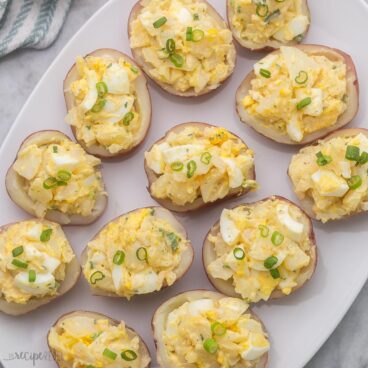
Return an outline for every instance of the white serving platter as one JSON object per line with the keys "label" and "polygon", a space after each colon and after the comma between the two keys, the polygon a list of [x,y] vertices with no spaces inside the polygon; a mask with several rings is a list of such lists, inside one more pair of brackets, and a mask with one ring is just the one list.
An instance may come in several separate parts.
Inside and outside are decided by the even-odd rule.
{"label": "white serving platter", "polygon": [[[170,96],[150,84],[154,112],[151,130],[144,145],[130,158],[124,161],[103,164],[103,172],[110,197],[109,205],[105,214],[96,224],[85,227],[68,227],[66,232],[78,256],[88,241],[105,223],[118,215],[136,208],[154,204],[146,189],[146,179],[143,168],[143,152],[169,128],[178,123],[189,121],[202,121],[224,126],[239,135],[255,150],[257,175],[262,189],[242,199],[232,200],[191,215],[179,215],[179,219],[187,229],[196,251],[195,261],[189,273],[174,286],[153,295],[137,297],[130,301],[91,296],[87,283],[82,277],[76,287],[64,297],[28,315],[16,318],[0,315],[0,358],[5,368],[54,367],[46,342],[46,335],[49,328],[61,314],[78,309],[98,311],[125,321],[139,332],[148,344],[155,362],[155,350],[151,333],[151,318],[154,311],[163,301],[179,292],[196,288],[212,289],[202,268],[201,247],[205,235],[224,207],[231,207],[243,201],[252,201],[276,194],[295,200],[285,173],[290,159],[296,149],[272,143],[241,124],[234,110],[234,95],[239,83],[255,62],[262,55],[239,51],[238,62],[234,76],[223,88],[209,96],[197,99],[182,99]],[[367,216],[361,216],[343,222],[325,225],[315,224],[320,258],[315,276],[311,282],[294,295],[279,301],[261,305],[254,309],[267,325],[272,341],[270,368],[301,368],[307,363],[333,331],[354,300],[368,276]],[[1,204],[0,225],[28,218],[26,214],[9,200],[4,185],[6,170],[13,160],[20,143],[29,134],[40,129],[58,129],[70,135],[69,127],[64,123],[65,110],[62,87],[63,78],[77,55],[83,55],[97,48],[111,47],[130,54],[127,33],[127,18],[135,0],[111,0],[84,25],[55,60],[37,86],[17,118],[0,151],[0,198]],[[361,86],[361,102],[367,101],[368,71],[366,67],[367,4],[362,0],[309,0],[314,23],[305,42],[324,44],[342,49],[351,54],[356,64]],[[359,114],[351,126],[367,126],[368,108],[362,102]],[[210,0],[220,13],[225,14],[225,0]]]}

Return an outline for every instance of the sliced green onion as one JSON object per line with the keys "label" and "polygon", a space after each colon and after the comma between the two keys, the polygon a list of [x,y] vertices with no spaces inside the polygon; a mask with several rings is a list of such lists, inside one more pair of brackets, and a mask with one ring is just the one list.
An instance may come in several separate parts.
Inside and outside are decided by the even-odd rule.
{"label": "sliced green onion", "polygon": [[211,326],[211,330],[214,335],[221,336],[225,335],[226,331],[227,331],[226,327],[222,324],[218,322],[213,322]]}
{"label": "sliced green onion", "polygon": [[271,237],[271,242],[276,246],[281,245],[284,240],[284,235],[277,231],[274,231]]}
{"label": "sliced green onion", "polygon": [[312,99],[310,97],[306,97],[308,98],[305,98],[298,103],[296,107],[297,107],[298,110],[300,110],[309,105],[312,103]]}
{"label": "sliced green onion", "polygon": [[13,259],[12,262],[13,265],[19,268],[27,269],[26,268],[28,267],[28,263],[26,262],[24,262],[18,259]]}
{"label": "sliced green onion", "polygon": [[72,175],[69,171],[63,170],[59,170],[61,171],[58,171],[57,175],[57,179],[59,179],[61,181],[67,182],[71,179]]}
{"label": "sliced green onion", "polygon": [[362,184],[362,180],[361,176],[357,175],[353,176],[347,181],[347,182],[350,189],[353,190],[358,189]]}
{"label": "sliced green onion", "polygon": [[181,68],[184,64],[184,60],[183,56],[182,56],[178,54],[174,53],[170,55],[169,54],[169,59],[176,67]]}
{"label": "sliced green onion", "polygon": [[368,161],[368,152],[365,152],[364,150],[360,156],[358,163],[358,164],[363,165],[367,163]]}
{"label": "sliced green onion", "polygon": [[275,0],[276,2],[281,3],[285,1],[286,0]]}
{"label": "sliced green onion", "polygon": [[36,274],[35,270],[30,270],[29,272],[28,279],[30,283],[34,283],[36,280]]}
{"label": "sliced green onion", "polygon": [[96,113],[100,112],[104,107],[106,103],[106,100],[105,99],[101,99],[99,100],[98,100],[94,106],[93,106],[91,110]]}
{"label": "sliced green onion", "polygon": [[234,257],[238,260],[243,260],[245,257],[245,253],[243,249],[238,247],[234,249],[233,252]]}
{"label": "sliced green onion", "polygon": [[216,353],[218,349],[218,345],[216,341],[212,338],[207,338],[209,339],[204,340],[203,345],[204,349],[209,353],[211,354],[215,354]]}
{"label": "sliced green onion", "polygon": [[270,256],[272,257],[268,257],[264,262],[264,267],[268,269],[272,269],[278,262],[278,258],[274,256]]}
{"label": "sliced green onion", "polygon": [[98,93],[98,96],[101,98],[105,96],[108,92],[108,88],[106,84],[106,83],[101,81],[96,84],[96,88]]}
{"label": "sliced green onion", "polygon": [[153,25],[155,29],[159,28],[164,25],[167,21],[167,18],[166,17],[162,17],[160,18],[153,23]]}
{"label": "sliced green onion", "polygon": [[53,231],[54,230],[50,228],[43,230],[40,236],[40,241],[43,242],[48,242],[50,239]]}
{"label": "sliced green onion", "polygon": [[260,233],[261,237],[266,238],[269,234],[269,228],[265,225],[259,225],[258,228],[260,231]]}
{"label": "sliced green onion", "polygon": [[166,232],[165,234],[167,238],[170,243],[170,245],[173,251],[176,251],[178,249],[181,238],[174,233],[172,232],[168,233]]}
{"label": "sliced green onion", "polygon": [[292,39],[299,43],[303,41],[304,37],[304,35],[302,34],[300,34],[296,36]]}
{"label": "sliced green onion", "polygon": [[104,356],[112,360],[115,360],[117,356],[117,354],[116,353],[112,351],[107,348],[105,348],[105,350],[103,352],[103,356]]}
{"label": "sliced green onion", "polygon": [[87,365],[86,368],[97,368],[95,366],[91,365]]}
{"label": "sliced green onion", "polygon": [[195,13],[197,14],[193,14],[193,20],[197,21],[198,19],[199,21],[199,14]]}
{"label": "sliced green onion", "polygon": [[123,123],[125,126],[129,126],[131,121],[134,119],[134,114],[133,112],[129,112],[126,114],[125,115],[123,119]]}
{"label": "sliced green onion", "polygon": [[90,282],[93,286],[94,285],[99,281],[103,280],[105,277],[105,275],[100,271],[95,271],[90,277]]}
{"label": "sliced green onion", "polygon": [[148,257],[147,249],[145,247],[141,247],[139,248],[138,248],[136,252],[136,256],[138,259],[138,260],[142,261],[146,261]]}
{"label": "sliced green onion", "polygon": [[186,41],[192,41],[192,35],[193,31],[192,27],[187,27],[186,32]]}
{"label": "sliced green onion", "polygon": [[170,166],[173,171],[180,171],[184,168],[184,164],[182,162],[176,161],[177,162],[173,162]]}
{"label": "sliced green onion", "polygon": [[332,162],[332,157],[327,155],[325,155],[320,151],[316,153],[317,160],[316,161],[319,167],[320,166],[325,166],[330,163]]}
{"label": "sliced green onion", "polygon": [[58,153],[58,147],[57,146],[53,146],[53,153]]}
{"label": "sliced green onion", "polygon": [[19,246],[15,248],[12,251],[12,253],[13,257],[16,257],[20,255],[24,252],[24,248],[23,246]]}
{"label": "sliced green onion", "polygon": [[296,76],[295,81],[295,82],[299,84],[303,84],[307,82],[309,77],[308,76],[307,72],[303,71],[300,71],[298,75]]}
{"label": "sliced green onion", "polygon": [[132,65],[130,68],[130,69],[133,73],[138,74],[139,71],[138,68]]}
{"label": "sliced green onion", "polygon": [[122,359],[126,361],[133,361],[137,359],[137,353],[132,350],[126,350],[121,353],[121,355]]}
{"label": "sliced green onion", "polygon": [[197,168],[197,165],[195,161],[192,160],[188,162],[187,167],[187,176],[188,178],[192,178],[193,177],[195,172]]}
{"label": "sliced green onion", "polygon": [[67,182],[58,180],[57,182],[57,186],[66,186],[67,184]]}
{"label": "sliced green onion", "polygon": [[280,274],[279,270],[277,269],[272,269],[271,268],[270,273],[273,279],[277,279],[281,277]]}
{"label": "sliced green onion", "polygon": [[264,77],[265,78],[270,78],[271,76],[271,72],[269,70],[265,69],[262,69],[261,67],[260,71],[260,75]]}
{"label": "sliced green onion", "polygon": [[48,190],[56,188],[58,186],[57,179],[53,177],[48,177],[43,183],[43,187]]}
{"label": "sliced green onion", "polygon": [[191,41],[196,42],[197,42],[201,41],[204,37],[204,32],[201,30],[197,29],[192,32],[192,37]]}
{"label": "sliced green onion", "polygon": [[122,251],[120,250],[116,252],[113,258],[113,263],[117,265],[120,265],[124,262],[125,258],[125,253]]}
{"label": "sliced green onion", "polygon": [[201,156],[200,161],[201,159],[201,162],[207,165],[210,164],[212,157],[212,155],[208,152],[204,152]]}
{"label": "sliced green onion", "polygon": [[171,38],[166,41],[166,50],[169,54],[173,54],[175,52],[176,46],[175,41]]}
{"label": "sliced green onion", "polygon": [[360,155],[360,148],[356,146],[349,145],[348,147],[347,145],[345,156],[346,159],[352,161],[359,161]]}
{"label": "sliced green onion", "polygon": [[278,9],[277,9],[268,15],[267,16],[264,20],[265,23],[269,23],[273,18],[275,18],[281,14],[281,11]]}
{"label": "sliced green onion", "polygon": [[265,4],[258,4],[256,8],[256,14],[260,17],[264,18],[265,17],[269,14],[269,7]]}

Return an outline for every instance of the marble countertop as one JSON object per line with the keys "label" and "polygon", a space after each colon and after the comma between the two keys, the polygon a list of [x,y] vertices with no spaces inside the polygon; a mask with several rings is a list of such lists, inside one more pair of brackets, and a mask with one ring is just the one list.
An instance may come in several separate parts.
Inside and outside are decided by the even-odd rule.
{"label": "marble countertop", "polygon": [[[41,77],[50,64],[67,42],[90,16],[108,0],[75,0],[73,4],[65,25],[57,41],[49,48],[43,51],[27,50],[18,51],[0,60],[0,79],[2,87],[0,91],[0,144],[3,140],[7,132],[23,105]],[[317,354],[305,368],[368,368],[368,332],[366,326],[368,326],[368,282],[351,308],[336,330]]]}

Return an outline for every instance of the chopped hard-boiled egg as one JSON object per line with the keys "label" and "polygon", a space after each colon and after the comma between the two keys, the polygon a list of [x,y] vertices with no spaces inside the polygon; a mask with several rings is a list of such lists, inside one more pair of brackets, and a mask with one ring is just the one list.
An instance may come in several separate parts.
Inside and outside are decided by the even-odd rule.
{"label": "chopped hard-boiled egg", "polygon": [[178,132],[172,131],[167,137],[164,143],[155,144],[145,155],[147,166],[160,176],[151,185],[151,193],[155,198],[169,199],[176,204],[182,206],[193,202],[201,196],[204,202],[213,202],[226,196],[232,189],[241,188],[247,181],[249,173],[254,164],[253,152],[238,138],[223,128],[213,127],[206,127],[202,129],[194,125],[189,125],[184,129]]}
{"label": "chopped hard-boiled egg", "polygon": [[247,303],[239,299],[231,298],[210,299],[204,298],[185,302],[168,314],[162,338],[169,361],[176,367],[185,367],[191,365],[198,367],[210,368],[241,367],[245,366],[251,368],[256,367],[260,360],[270,349],[269,341],[261,323],[253,318],[251,314],[247,313],[248,307]]}
{"label": "chopped hard-boiled egg", "polygon": [[[268,300],[274,291],[279,290],[287,296],[297,284],[297,280],[303,269],[311,264],[311,248],[313,244],[309,236],[309,231],[302,212],[294,205],[286,200],[273,197],[250,206],[240,206],[230,210],[224,209],[221,216],[219,231],[211,232],[208,238],[209,243],[217,257],[206,264],[206,270],[211,278],[231,282],[236,292],[245,299],[255,303],[261,300]],[[254,349],[244,353],[252,356]]]}
{"label": "chopped hard-boiled egg", "polygon": [[5,230],[0,233],[0,294],[6,301],[21,304],[26,304],[30,299],[39,298],[56,295],[59,287],[65,278],[66,267],[75,257],[73,252],[60,226],[50,222],[42,222],[34,220],[29,220],[8,226]]}

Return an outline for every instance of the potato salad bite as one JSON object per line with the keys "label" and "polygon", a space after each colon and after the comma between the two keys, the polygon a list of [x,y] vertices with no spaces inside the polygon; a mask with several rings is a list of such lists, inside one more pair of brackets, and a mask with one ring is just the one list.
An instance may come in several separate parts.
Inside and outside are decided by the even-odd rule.
{"label": "potato salad bite", "polygon": [[135,59],[149,77],[153,79],[160,86],[171,94],[182,96],[197,96],[205,94],[219,87],[232,73],[235,67],[236,53],[231,32],[222,18],[210,4],[204,0],[141,0],[134,6],[129,21],[129,29],[130,45]]}
{"label": "potato salad bite", "polygon": [[270,346],[267,334],[261,321],[254,315],[245,301],[237,298],[226,297],[225,295],[209,291],[199,290],[184,293],[170,299],[159,307],[155,313],[153,319],[154,336],[157,348],[157,359],[161,368],[178,368],[191,367],[214,368],[263,368],[267,367],[268,353]]}
{"label": "potato salad bite", "polygon": [[225,198],[243,195],[258,186],[255,181],[254,153],[241,139],[224,128],[202,123],[185,123],[174,127],[161,139],[153,145],[149,151],[145,153],[145,166],[149,184],[149,190],[152,197],[166,208],[179,212],[185,212],[197,209]]}
{"label": "potato salad bite", "polygon": [[236,96],[237,109],[241,120],[263,135],[275,141],[286,144],[304,144],[315,140],[349,123],[356,115],[359,104],[359,92],[357,76],[352,59],[342,51],[323,46],[311,45],[300,45],[296,47],[283,47],[267,56],[255,64],[254,69],[244,80],[238,90]]}
{"label": "potato salad bite", "polygon": [[96,368],[100,367],[107,368],[146,368],[150,366],[151,358],[149,352],[145,343],[139,335],[122,321],[118,321],[99,313],[83,311],[75,311],[62,316],[56,322],[49,332],[47,337],[49,348],[59,368],[71,367],[82,368]]}
{"label": "potato salad bite", "polygon": [[102,158],[108,158],[126,155],[143,142],[149,128],[151,119],[151,101],[145,78],[142,72],[128,56],[116,50],[110,49],[99,49],[84,57],[78,57],[76,62],[70,70],[64,82],[64,93],[68,114],[65,121],[71,125],[73,133],[78,141],[87,152]]}
{"label": "potato salad bite", "polygon": [[0,311],[12,315],[24,314],[45,304],[67,292],[76,284],[80,274],[80,266],[73,251],[60,226],[54,223],[36,219],[0,226]]}
{"label": "potato salad bite", "polygon": [[323,222],[340,219],[368,211],[368,129],[344,129],[336,132],[312,146],[306,147],[293,157],[289,167],[288,173],[293,185],[294,190],[306,212],[311,216]]}
{"label": "potato salad bite", "polygon": [[160,207],[151,207],[138,209],[121,216],[107,224],[88,245],[82,255],[83,273],[89,283],[94,294],[98,295],[117,296],[129,299],[134,295],[150,293],[172,285],[186,273],[192,264],[194,254],[193,249],[184,229],[169,211]]}
{"label": "potato salad bite", "polygon": [[309,217],[293,203],[281,197],[273,196],[258,202],[241,205],[230,210],[225,208],[221,215],[220,221],[213,226],[206,238],[203,249],[203,260],[206,272],[213,285],[220,291],[227,295],[241,297],[249,302],[255,302],[283,297],[292,293],[304,285],[312,276],[316,267],[317,255],[315,239],[311,221]]}
{"label": "potato salad bite", "polygon": [[241,46],[251,50],[258,50],[266,48],[276,49],[283,45],[294,45],[301,42],[305,36],[309,28],[311,21],[307,0],[227,0],[227,11],[229,24],[235,38]]}
{"label": "potato salad bite", "polygon": [[99,167],[101,163],[99,159],[86,153],[81,146],[71,141],[69,137],[58,131],[41,131],[31,135],[24,141],[19,150],[15,161],[8,171],[6,178],[6,187],[9,195],[13,201],[27,212],[39,218],[45,218],[63,225],[82,225],[91,223],[101,216],[107,204],[107,196]]}

